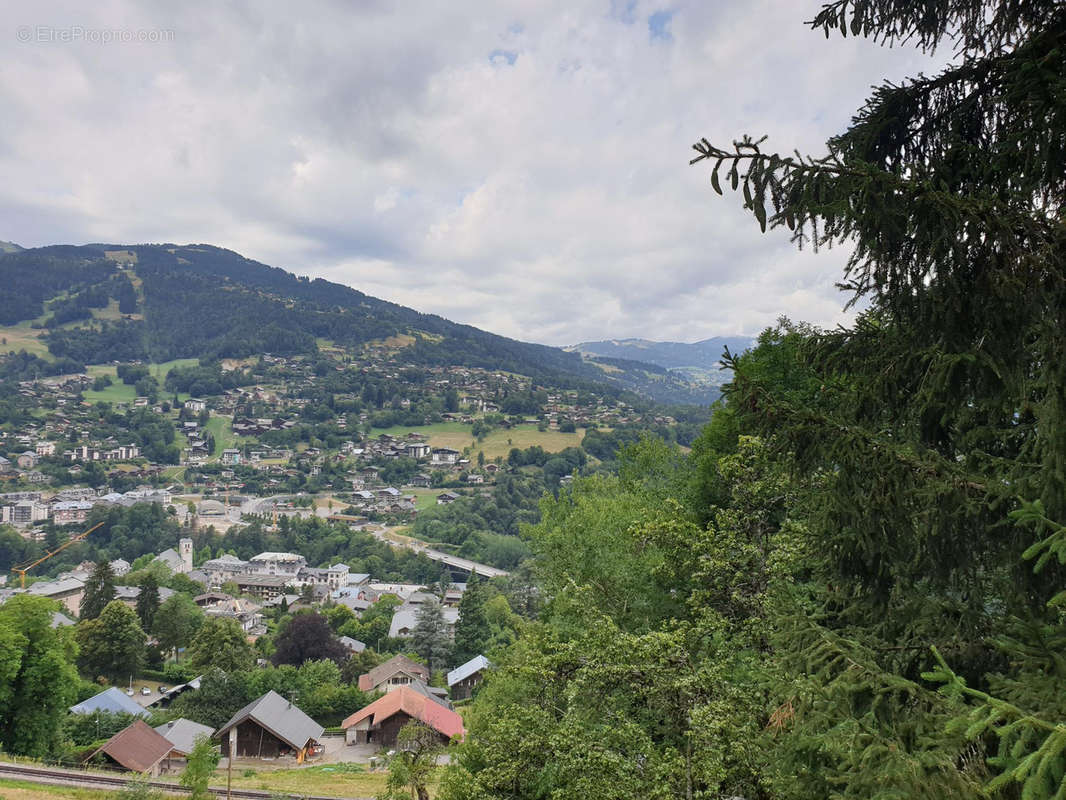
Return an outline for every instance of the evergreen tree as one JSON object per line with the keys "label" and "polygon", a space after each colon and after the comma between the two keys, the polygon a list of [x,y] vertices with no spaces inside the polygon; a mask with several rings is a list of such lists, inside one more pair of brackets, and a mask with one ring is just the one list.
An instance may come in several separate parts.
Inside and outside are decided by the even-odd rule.
{"label": "evergreen tree", "polygon": [[868,37],[883,44],[910,42],[928,50],[950,41],[957,57],[942,73],[878,86],[847,131],[830,141],[825,157],[782,156],[748,136],[725,148],[700,140],[695,161],[709,161],[715,192],[728,180],[762,228],[787,226],[800,244],[854,246],[842,286],[869,309],[848,330],[801,332],[796,370],[808,373],[814,393],[782,386],[745,357],[726,359],[736,375],[726,395],[739,429],[769,436],[793,475],[819,483],[817,497],[805,510],[805,537],[798,542],[808,571],[790,591],[775,629],[775,787],[780,797],[979,796],[991,774],[993,791],[1017,781],[1028,799],[1063,794],[1063,743],[1046,721],[1066,719],[1066,673],[1050,654],[1066,633],[1059,612],[1047,603],[1066,582],[1066,550],[1054,550],[1057,527],[1066,521],[1066,162],[1066,47],[1066,5],[1035,0],[901,2],[897,0],[833,0],[814,17],[813,28]]}
{"label": "evergreen tree", "polygon": [[115,577],[109,561],[101,559],[95,566],[93,571],[85,583],[83,596],[79,609],[79,615],[81,619],[86,620],[94,619],[99,616],[105,607],[116,598]]}
{"label": "evergreen tree", "polygon": [[424,659],[432,672],[442,669],[447,666],[451,647],[451,640],[441,604],[435,599],[428,599],[419,609],[416,616],[416,624],[411,636],[412,646],[415,652]]}
{"label": "evergreen tree", "polygon": [[471,574],[459,605],[459,616],[455,627],[454,646],[452,657],[452,664],[457,666],[465,663],[477,655],[482,654],[486,644],[492,636],[492,631],[485,614],[486,595],[484,586],[475,572]]}
{"label": "evergreen tree", "polygon": [[137,597],[135,609],[143,630],[148,631],[153,630],[153,623],[160,606],[160,599],[159,586],[155,576],[148,571],[139,583],[140,591]]}

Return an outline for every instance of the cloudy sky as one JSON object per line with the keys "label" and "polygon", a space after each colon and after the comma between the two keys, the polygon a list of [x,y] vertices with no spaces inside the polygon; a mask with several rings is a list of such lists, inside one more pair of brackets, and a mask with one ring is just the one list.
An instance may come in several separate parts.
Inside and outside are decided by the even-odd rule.
{"label": "cloudy sky", "polygon": [[783,231],[762,236],[736,197],[714,195],[704,168],[688,166],[691,143],[702,136],[723,144],[744,133],[768,134],[773,147],[819,153],[826,138],[842,130],[874,82],[936,69],[938,61],[906,48],[884,49],[863,40],[826,39],[804,27],[821,0],[644,0],[325,2],[44,2],[8,5],[0,41],[0,235],[26,246],[94,242],[209,242],[291,271],[341,281],[374,295],[522,339],[553,344],[626,336],[690,341],[713,335],[754,334],[782,314],[828,326],[842,320],[843,297],[834,289],[845,253],[797,253]]}

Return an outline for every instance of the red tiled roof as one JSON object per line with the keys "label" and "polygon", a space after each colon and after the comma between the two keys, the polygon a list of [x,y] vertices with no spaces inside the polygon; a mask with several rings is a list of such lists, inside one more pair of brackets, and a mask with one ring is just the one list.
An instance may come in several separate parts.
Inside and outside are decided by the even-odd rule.
{"label": "red tiled roof", "polygon": [[343,721],[342,727],[347,729],[370,717],[370,725],[375,726],[399,712],[403,712],[448,737],[458,736],[462,738],[465,734],[461,716],[437,702],[406,687],[400,687],[390,692],[352,715]]}
{"label": "red tiled roof", "polygon": [[142,720],[138,719],[126,728],[118,732],[93,754],[103,752],[124,768],[136,772],[146,772],[150,770],[170,752],[173,746],[168,740],[149,726]]}

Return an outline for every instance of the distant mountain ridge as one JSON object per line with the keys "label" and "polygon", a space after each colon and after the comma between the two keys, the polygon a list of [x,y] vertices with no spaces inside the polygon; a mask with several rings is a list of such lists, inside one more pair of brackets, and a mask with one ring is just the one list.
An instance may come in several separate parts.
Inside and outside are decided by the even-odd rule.
{"label": "distant mountain ridge", "polygon": [[665,342],[634,338],[585,342],[565,348],[570,351],[592,356],[627,359],[655,364],[669,370],[711,372],[719,369],[721,356],[727,347],[732,353],[743,352],[755,343],[754,337],[718,336],[691,343],[677,342]]}
{"label": "distant mountain ridge", "polygon": [[517,341],[372,297],[346,285],[296,275],[211,245],[140,245],[96,244],[80,246],[59,245],[0,253],[0,278],[8,289],[0,297],[0,326],[31,322],[54,357],[86,364],[141,360],[158,362],[176,358],[240,358],[261,353],[312,354],[323,339],[345,348],[363,348],[387,341],[397,342],[404,362],[423,365],[458,365],[502,370],[527,375],[540,384],[565,388],[596,387],[635,392],[660,402],[705,405],[718,397],[712,386],[666,370],[647,359],[586,357],[559,348]]}

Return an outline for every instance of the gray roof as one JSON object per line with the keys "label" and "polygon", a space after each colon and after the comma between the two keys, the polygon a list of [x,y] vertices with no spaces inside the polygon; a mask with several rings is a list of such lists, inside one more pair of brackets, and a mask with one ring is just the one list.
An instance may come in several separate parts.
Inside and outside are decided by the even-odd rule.
{"label": "gray roof", "polygon": [[282,696],[271,690],[236,713],[219,731],[220,735],[235,725],[247,719],[253,720],[295,749],[303,748],[312,739],[320,739],[324,729],[300,709]]}
{"label": "gray roof", "polygon": [[447,684],[450,687],[478,672],[491,668],[492,664],[484,655],[478,655],[464,664],[450,671],[447,676]]}
{"label": "gray roof", "polygon": [[[413,605],[406,604],[397,608],[390,624],[389,637],[404,636],[400,632],[405,629],[412,632],[417,624],[417,617],[421,606],[417,604]],[[453,627],[458,620],[459,612],[457,608],[446,606],[441,606],[445,622],[449,627]]]}
{"label": "gray roof", "polygon": [[339,639],[340,643],[346,647],[350,651],[356,653],[363,652],[366,648],[366,643],[348,636],[341,636]]}
{"label": "gray roof", "polygon": [[155,730],[166,738],[179,753],[187,754],[191,752],[197,738],[201,736],[210,737],[214,732],[213,728],[184,718],[180,718],[156,727]]}
{"label": "gray roof", "polygon": [[128,713],[147,717],[150,713],[139,705],[121,690],[115,687],[111,687],[70,708],[71,713],[90,714],[96,711],[100,711],[112,713]]}

